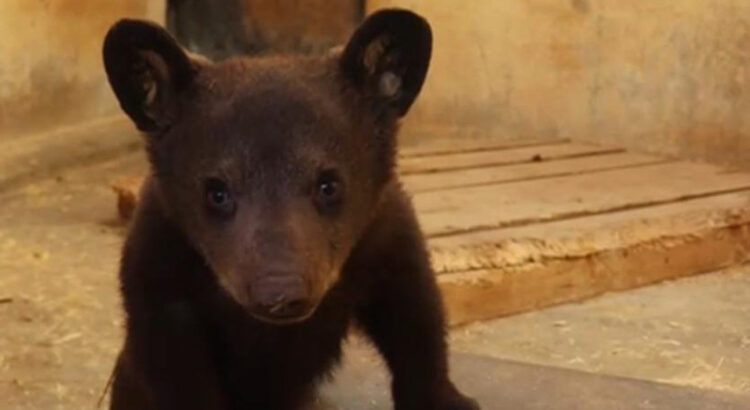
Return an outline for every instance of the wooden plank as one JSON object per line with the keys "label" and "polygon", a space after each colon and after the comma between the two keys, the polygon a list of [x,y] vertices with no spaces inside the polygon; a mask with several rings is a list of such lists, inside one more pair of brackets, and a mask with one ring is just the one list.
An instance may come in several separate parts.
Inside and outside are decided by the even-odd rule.
{"label": "wooden plank", "polygon": [[629,289],[661,281],[710,271],[750,261],[750,193],[724,195],[618,213],[455,237],[430,240],[431,254],[438,276],[450,321],[453,325],[526,311],[552,305],[586,299],[605,292]]}
{"label": "wooden plank", "polygon": [[617,212],[508,228],[504,228],[433,238],[428,241],[434,267],[439,274],[491,268],[496,269],[513,269],[533,261],[585,256],[594,253],[633,246],[660,237],[676,238],[689,236],[696,232],[708,230],[715,226],[727,226],[737,223],[744,223],[750,216],[750,191],[708,197]]}
{"label": "wooden plank", "polygon": [[448,139],[441,139],[417,144],[401,146],[398,155],[405,158],[410,157],[463,153],[479,151],[496,150],[502,150],[568,143],[569,139],[527,139],[504,141],[498,141],[497,139],[487,138],[472,139],[466,138],[452,138]]}
{"label": "wooden plank", "polygon": [[750,188],[750,178],[745,174],[724,174],[714,166],[679,162],[596,173],[498,185],[493,185],[420,193],[414,195],[414,202],[423,228],[428,237],[442,236],[474,231],[551,221],[660,204]]}
{"label": "wooden plank", "polygon": [[458,170],[440,173],[404,175],[401,180],[407,190],[413,193],[455,188],[514,182],[545,178],[575,175],[585,173],[596,172],[669,162],[666,160],[646,155],[634,154],[628,152],[599,156],[590,156],[552,161],[537,162],[506,166],[498,166]]}
{"label": "wooden plank", "polygon": [[598,155],[624,152],[624,149],[600,147],[592,145],[575,143],[561,143],[548,145],[498,150],[486,150],[473,152],[455,153],[412,157],[400,158],[399,163],[399,170],[402,175],[437,172],[492,166],[508,165],[578,157],[590,155]]}

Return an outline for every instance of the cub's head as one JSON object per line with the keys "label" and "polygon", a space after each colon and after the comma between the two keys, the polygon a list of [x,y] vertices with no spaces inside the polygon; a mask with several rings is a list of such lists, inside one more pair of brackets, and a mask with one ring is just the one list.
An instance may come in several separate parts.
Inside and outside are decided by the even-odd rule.
{"label": "cub's head", "polygon": [[396,123],[408,111],[422,87],[431,54],[431,34],[428,24],[419,16],[404,10],[382,10],[367,19],[343,49],[318,57],[237,58],[216,64],[187,54],[163,28],[144,21],[122,20],[107,33],[103,53],[107,76],[121,106],[145,136],[155,184],[164,211],[206,261],[224,290],[256,318],[275,323],[293,323],[309,317],[333,283],[377,208],[381,192],[394,173]]}

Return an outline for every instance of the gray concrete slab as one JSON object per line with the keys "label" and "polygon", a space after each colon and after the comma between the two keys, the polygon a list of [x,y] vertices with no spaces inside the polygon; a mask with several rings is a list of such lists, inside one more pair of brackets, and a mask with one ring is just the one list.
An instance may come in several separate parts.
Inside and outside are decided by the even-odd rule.
{"label": "gray concrete slab", "polygon": [[[454,356],[452,361],[453,377],[462,390],[477,399],[485,410],[540,410],[545,409],[570,410],[750,410],[750,396],[745,396],[616,377],[599,375],[570,370],[498,360],[474,355],[460,354]],[[324,397],[316,410],[383,410],[391,408],[386,372],[374,361],[363,361],[361,352],[350,356],[348,363],[336,376],[334,383],[324,388]]]}
{"label": "gray concrete slab", "polygon": [[452,332],[452,344],[456,350],[500,359],[567,368],[584,371],[750,395],[750,266],[740,266],[731,269],[630,291],[610,294],[580,303],[569,304],[481,323],[476,323]]}

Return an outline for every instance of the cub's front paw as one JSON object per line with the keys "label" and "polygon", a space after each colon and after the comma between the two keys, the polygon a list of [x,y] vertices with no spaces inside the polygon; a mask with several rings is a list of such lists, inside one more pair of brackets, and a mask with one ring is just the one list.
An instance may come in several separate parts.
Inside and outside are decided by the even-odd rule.
{"label": "cub's front paw", "polygon": [[395,410],[480,410],[481,408],[475,400],[464,395],[451,383],[447,381],[442,388],[430,390],[428,389],[398,389],[403,385],[396,385],[394,391],[394,406]]}
{"label": "cub's front paw", "polygon": [[455,391],[440,399],[440,400],[437,404],[436,410],[480,410],[480,405],[473,399],[462,395],[459,391]]}

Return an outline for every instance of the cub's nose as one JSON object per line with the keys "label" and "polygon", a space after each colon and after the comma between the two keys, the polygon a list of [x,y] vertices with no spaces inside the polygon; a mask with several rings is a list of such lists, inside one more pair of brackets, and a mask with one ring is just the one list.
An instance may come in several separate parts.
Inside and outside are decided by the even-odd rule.
{"label": "cub's nose", "polygon": [[292,321],[306,318],[310,313],[312,306],[307,288],[301,277],[295,274],[283,274],[275,273],[261,276],[251,284],[252,306],[252,313],[259,318],[270,322],[281,321]]}

